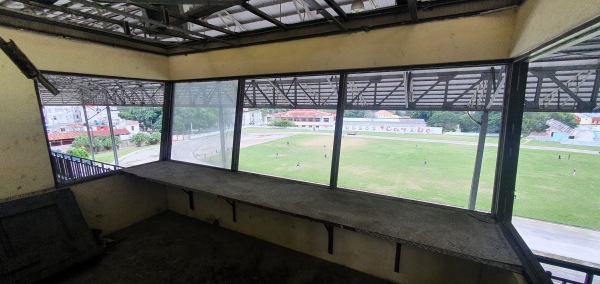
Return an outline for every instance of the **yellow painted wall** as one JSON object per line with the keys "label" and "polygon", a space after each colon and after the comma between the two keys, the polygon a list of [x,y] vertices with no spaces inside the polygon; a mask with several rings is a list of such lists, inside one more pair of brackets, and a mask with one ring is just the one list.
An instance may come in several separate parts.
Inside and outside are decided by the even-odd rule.
{"label": "yellow painted wall", "polygon": [[[27,79],[4,53],[0,53],[0,102],[0,199],[45,189],[54,186],[44,131],[33,82]],[[50,36],[0,27],[0,35],[6,40],[12,39],[40,70],[45,70],[154,79],[168,79],[168,66],[166,57],[131,51]]]}
{"label": "yellow painted wall", "polygon": [[237,222],[233,223],[231,206],[224,200],[210,195],[194,193],[195,210],[189,209],[187,194],[178,189],[167,187],[167,196],[169,210],[210,223],[218,222],[220,226],[332,262],[337,263],[382,278],[401,283],[468,283],[495,284],[525,283],[521,275],[466,260],[432,252],[408,245],[403,245],[401,259],[400,273],[393,272],[396,243],[360,233],[334,228],[334,253],[330,255],[327,251],[327,232],[323,224],[245,205],[237,205]]}
{"label": "yellow painted wall", "polygon": [[469,17],[382,29],[372,31],[267,44],[187,55],[169,57],[171,79],[177,80],[182,79],[209,78],[229,76],[311,71],[410,65],[500,59],[508,58],[512,45],[512,29],[515,11],[511,10],[488,14],[483,16]]}
{"label": "yellow painted wall", "polygon": [[167,201],[165,187],[161,185],[132,177],[123,175],[116,175],[79,184],[70,187],[74,194],[83,216],[90,228],[102,229],[104,235],[109,234],[134,224],[164,211],[167,210]]}
{"label": "yellow painted wall", "polygon": [[600,0],[526,0],[518,9],[515,20],[514,39],[514,46],[511,53],[511,57],[515,57],[525,53],[567,32],[596,17],[600,16]]}

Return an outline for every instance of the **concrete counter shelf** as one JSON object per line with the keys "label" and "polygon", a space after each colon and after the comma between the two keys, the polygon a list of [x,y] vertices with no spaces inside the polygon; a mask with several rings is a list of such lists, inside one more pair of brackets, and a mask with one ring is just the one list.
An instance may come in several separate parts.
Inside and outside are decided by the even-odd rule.
{"label": "concrete counter shelf", "polygon": [[496,223],[489,215],[465,210],[359,193],[337,190],[330,190],[325,187],[242,172],[236,172],[170,161],[163,161],[146,164],[122,170],[122,172],[155,182],[183,189],[191,195],[195,192],[201,192],[216,195],[228,201],[234,210],[237,202],[275,211],[323,223],[329,233],[331,254],[333,227],[343,228],[371,235],[398,243],[396,256],[399,257],[401,244],[408,244],[443,254],[464,258],[488,265],[498,267],[520,273],[524,272],[523,264],[519,256],[519,251],[507,235],[501,224]]}

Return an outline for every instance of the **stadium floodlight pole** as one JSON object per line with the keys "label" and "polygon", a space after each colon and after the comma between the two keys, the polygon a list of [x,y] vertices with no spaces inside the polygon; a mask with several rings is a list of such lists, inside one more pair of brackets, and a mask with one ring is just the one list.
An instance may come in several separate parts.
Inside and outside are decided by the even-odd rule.
{"label": "stadium floodlight pole", "polygon": [[220,143],[221,159],[222,167],[226,169],[227,159],[227,153],[225,133],[225,119],[223,111],[223,104],[222,97],[224,93],[224,89],[227,83],[219,82],[218,85],[219,92],[217,94],[219,99],[218,102],[219,104],[218,109],[219,123]]}
{"label": "stadium floodlight pole", "polygon": [[481,121],[479,137],[475,162],[470,194],[468,208],[468,210],[475,210],[481,170],[485,143],[488,125],[488,110],[484,110],[482,114]]}
{"label": "stadium floodlight pole", "polygon": [[348,75],[346,72],[342,72],[339,79],[338,94],[338,98],[336,114],[336,118],[334,134],[334,139],[331,165],[330,180],[330,189],[336,189],[337,185],[339,169],[339,163],[341,147],[341,142],[343,129],[343,118],[346,102],[347,92],[347,88],[346,84]]}
{"label": "stadium floodlight pole", "polygon": [[82,101],[83,111],[84,113],[88,137],[90,148],[91,160],[94,161],[95,161],[94,155],[94,151],[92,135],[91,133],[89,120],[88,117],[85,104],[83,100]]}
{"label": "stadium floodlight pole", "polygon": [[119,166],[119,162],[118,158],[117,147],[115,139],[113,126],[111,112],[110,106],[107,103],[106,107],[108,122],[109,132],[110,132],[113,154],[116,166]]}
{"label": "stadium floodlight pole", "polygon": [[489,102],[491,98],[492,94],[496,92],[498,88],[495,83],[495,70],[492,66],[491,70],[491,74],[488,79],[485,94],[484,108],[481,119],[480,124],[480,131],[479,136],[476,156],[473,174],[468,206],[468,210],[475,210],[480,178],[485,143],[487,134],[489,111]]}

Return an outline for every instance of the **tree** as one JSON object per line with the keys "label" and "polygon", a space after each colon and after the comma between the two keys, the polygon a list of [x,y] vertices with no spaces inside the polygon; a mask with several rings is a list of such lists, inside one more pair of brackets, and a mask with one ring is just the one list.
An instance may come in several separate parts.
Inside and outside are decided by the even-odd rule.
{"label": "tree", "polygon": [[365,112],[364,110],[348,110],[344,112],[344,117],[351,118],[364,118],[366,113]]}
{"label": "tree", "polygon": [[141,123],[146,127],[152,128],[154,130],[160,131],[162,126],[162,109],[158,107],[124,107],[122,111],[119,113],[119,117],[124,119],[133,120],[137,121]]}
{"label": "tree", "polygon": [[418,119],[423,119],[426,121],[433,115],[433,111],[409,111],[408,114],[411,118]]}
{"label": "tree", "polygon": [[161,140],[161,133],[159,132],[155,132],[149,135],[148,143],[149,145],[153,145],[158,144]]}
{"label": "tree", "polygon": [[140,132],[131,136],[131,141],[135,143],[137,147],[140,147],[149,140],[150,136],[146,133],[142,132]]}
{"label": "tree", "polygon": [[216,127],[218,122],[218,110],[215,108],[206,108],[184,107],[178,107],[174,110],[173,121],[173,131],[175,132],[184,133],[188,132],[192,129],[203,129],[207,130]]}
{"label": "tree", "polygon": [[69,155],[86,159],[88,159],[90,158],[90,154],[83,148],[73,148],[75,149],[70,149],[67,151],[67,155]]}
{"label": "tree", "polygon": [[546,122],[549,118],[548,113],[534,112],[526,112],[523,114],[522,127],[522,135],[528,135],[533,132],[539,132],[544,131],[547,127]]}
{"label": "tree", "polygon": [[573,128],[577,127],[577,123],[573,114],[569,113],[561,113],[555,112],[553,113],[549,113],[549,118],[554,119],[563,123]]}
{"label": "tree", "polygon": [[271,122],[272,127],[273,126],[286,127],[293,127],[297,125],[294,122],[286,120],[282,120],[276,119]]}
{"label": "tree", "polygon": [[442,127],[444,132],[451,131],[455,131],[458,124],[459,124],[459,120],[460,116],[457,113],[448,111],[440,111],[438,112],[434,112],[431,116],[427,121],[427,126],[434,127]]}
{"label": "tree", "polygon": [[74,148],[88,148],[89,150],[89,140],[88,136],[84,135],[78,135],[73,141],[71,145]]}

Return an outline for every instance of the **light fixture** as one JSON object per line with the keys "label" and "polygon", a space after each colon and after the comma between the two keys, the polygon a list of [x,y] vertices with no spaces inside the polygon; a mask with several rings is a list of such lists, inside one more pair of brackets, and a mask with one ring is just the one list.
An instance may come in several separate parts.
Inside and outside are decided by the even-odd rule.
{"label": "light fixture", "polygon": [[353,0],[351,6],[351,13],[358,13],[364,11],[364,1],[362,0]]}

